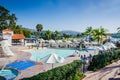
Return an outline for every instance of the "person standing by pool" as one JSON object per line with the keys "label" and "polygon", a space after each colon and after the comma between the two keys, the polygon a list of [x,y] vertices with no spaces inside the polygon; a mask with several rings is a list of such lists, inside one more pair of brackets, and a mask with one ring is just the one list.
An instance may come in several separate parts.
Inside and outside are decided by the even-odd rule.
{"label": "person standing by pool", "polygon": [[80,57],[79,56],[79,52],[76,50],[75,49],[74,56]]}
{"label": "person standing by pool", "polygon": [[83,55],[81,55],[81,60],[83,60]]}
{"label": "person standing by pool", "polygon": [[37,42],[36,45],[37,49],[39,49],[39,42]]}

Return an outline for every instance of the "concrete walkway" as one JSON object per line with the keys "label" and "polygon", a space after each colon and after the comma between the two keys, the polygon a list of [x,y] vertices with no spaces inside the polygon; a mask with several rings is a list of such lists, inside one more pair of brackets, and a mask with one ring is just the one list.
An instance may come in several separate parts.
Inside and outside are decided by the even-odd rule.
{"label": "concrete walkway", "polygon": [[97,71],[93,72],[88,71],[85,73],[86,77],[82,80],[120,80],[120,75],[118,75],[120,72],[120,60],[118,61],[113,63]]}

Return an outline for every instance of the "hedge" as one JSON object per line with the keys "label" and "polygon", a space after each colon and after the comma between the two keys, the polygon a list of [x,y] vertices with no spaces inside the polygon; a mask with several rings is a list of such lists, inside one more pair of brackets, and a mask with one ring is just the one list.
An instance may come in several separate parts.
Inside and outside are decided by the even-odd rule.
{"label": "hedge", "polygon": [[88,70],[90,70],[94,71],[104,67],[109,64],[110,64],[115,61],[120,60],[120,49],[115,50],[110,52],[106,52],[98,55],[93,56],[92,62],[91,60],[89,67],[88,65]]}
{"label": "hedge", "polygon": [[81,73],[80,72],[82,64],[83,63],[79,60],[76,60],[74,61],[73,62],[66,65],[55,68],[51,70],[46,71],[48,72],[39,73],[39,74],[34,76],[30,78],[25,78],[21,80],[80,80],[85,76]]}

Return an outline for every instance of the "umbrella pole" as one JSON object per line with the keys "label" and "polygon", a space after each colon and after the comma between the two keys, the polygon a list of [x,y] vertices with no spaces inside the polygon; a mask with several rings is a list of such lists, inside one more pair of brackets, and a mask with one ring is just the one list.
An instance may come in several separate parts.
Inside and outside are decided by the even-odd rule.
{"label": "umbrella pole", "polygon": [[52,64],[52,70],[53,68],[53,62]]}

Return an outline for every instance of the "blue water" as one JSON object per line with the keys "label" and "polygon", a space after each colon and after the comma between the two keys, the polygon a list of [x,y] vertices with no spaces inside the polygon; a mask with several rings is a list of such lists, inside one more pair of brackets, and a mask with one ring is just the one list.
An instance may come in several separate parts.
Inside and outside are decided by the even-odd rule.
{"label": "blue water", "polygon": [[27,50],[27,52],[29,52],[33,55],[29,58],[34,61],[38,61],[39,62],[41,58],[45,57],[47,55],[52,53],[56,53],[57,55],[65,58],[66,57],[75,53],[75,50],[77,50],[79,54],[80,53],[84,53],[87,51],[78,51],[77,49],[73,49],[69,48],[65,49],[66,48],[62,49],[64,48],[60,49],[62,48],[56,49],[47,48],[47,49],[33,50]]}
{"label": "blue water", "polygon": [[13,68],[14,69],[21,70],[25,70],[25,69],[30,67],[36,65],[35,62],[24,60],[26,61],[22,61],[14,62],[6,65],[9,67]]}
{"label": "blue water", "polygon": [[[14,80],[18,74],[18,71],[17,70],[9,69],[2,69],[4,70],[0,70],[0,75],[2,76],[7,80]],[[1,76],[0,78],[1,80]]]}

